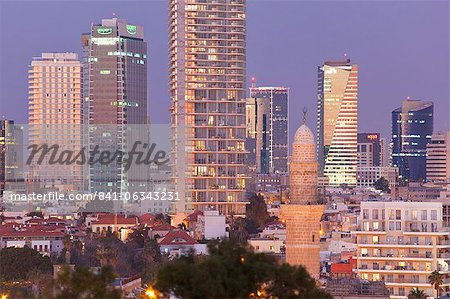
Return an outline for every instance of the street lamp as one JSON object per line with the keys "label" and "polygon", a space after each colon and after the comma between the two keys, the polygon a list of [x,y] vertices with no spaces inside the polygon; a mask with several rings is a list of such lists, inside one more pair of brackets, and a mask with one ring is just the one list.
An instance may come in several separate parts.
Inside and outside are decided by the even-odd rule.
{"label": "street lamp", "polygon": [[156,291],[151,287],[150,287],[145,291],[145,295],[150,299],[156,299],[157,297]]}

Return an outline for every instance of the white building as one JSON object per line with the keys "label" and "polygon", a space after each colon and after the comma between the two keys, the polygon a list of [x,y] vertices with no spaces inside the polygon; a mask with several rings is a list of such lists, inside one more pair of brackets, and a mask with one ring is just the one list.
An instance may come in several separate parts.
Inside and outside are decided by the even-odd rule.
{"label": "white building", "polygon": [[228,233],[226,231],[225,215],[220,215],[218,210],[212,210],[210,211],[203,211],[203,215],[198,215],[198,219],[197,226],[199,232],[203,239],[209,240],[214,239],[228,237]]}
{"label": "white building", "polygon": [[427,146],[426,171],[426,177],[427,181],[438,183],[444,183],[450,181],[450,131],[440,133],[435,133],[432,135],[431,142]]}
{"label": "white building", "polygon": [[[391,293],[391,298],[406,298],[410,290],[415,287],[421,289],[429,296],[436,296],[436,292],[428,280],[429,275],[436,270],[445,275],[450,274],[449,268],[450,256],[450,232],[443,226],[442,203],[438,202],[403,202],[394,201],[390,202],[361,202],[360,225],[358,230],[353,232],[357,238],[357,273],[359,277],[373,281],[384,280]],[[450,278],[444,278],[443,288],[448,290],[450,286]]]}

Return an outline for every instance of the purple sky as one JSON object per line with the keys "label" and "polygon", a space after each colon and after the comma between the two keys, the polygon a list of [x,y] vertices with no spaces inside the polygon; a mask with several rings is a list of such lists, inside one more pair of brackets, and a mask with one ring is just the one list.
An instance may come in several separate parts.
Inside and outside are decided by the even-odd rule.
{"label": "purple sky", "polygon": [[[344,52],[359,66],[359,132],[380,131],[386,138],[390,133],[390,112],[400,105],[400,101],[408,96],[415,99],[433,100],[435,104],[435,130],[449,129],[449,17],[449,5],[447,1],[401,1],[397,2],[381,1],[278,1],[249,1],[247,10],[248,26],[247,75],[257,77],[257,85],[291,87],[290,128],[291,137],[302,118],[302,109],[305,105],[310,112],[308,116],[308,124],[315,129],[316,113],[317,68],[326,59],[343,58]],[[91,22],[98,23],[101,18],[109,18],[114,13],[132,23],[143,25],[149,48],[149,103],[152,123],[167,123],[169,100],[167,89],[167,1],[102,1],[98,2],[84,1],[67,2],[51,1],[0,1],[0,34],[1,38],[0,61],[0,115],[14,120],[18,123],[26,123],[27,101],[27,69],[33,56],[39,56],[41,52],[81,52],[81,32],[88,32]]]}

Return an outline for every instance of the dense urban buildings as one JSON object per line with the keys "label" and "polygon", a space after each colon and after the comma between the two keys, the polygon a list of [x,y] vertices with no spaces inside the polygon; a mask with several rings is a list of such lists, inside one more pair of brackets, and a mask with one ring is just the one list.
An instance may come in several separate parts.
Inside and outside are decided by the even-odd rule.
{"label": "dense urban buildings", "polygon": [[310,274],[318,279],[320,270],[320,237],[319,233],[321,229],[320,221],[326,206],[318,204],[318,165],[315,152],[314,134],[306,125],[304,119],[304,124],[298,128],[295,134],[292,149],[292,159],[290,163],[289,173],[290,179],[290,200],[288,204],[282,206],[282,216],[286,223],[286,262],[295,265],[304,265]]}
{"label": "dense urban buildings", "polygon": [[[124,20],[114,18],[110,19],[103,19],[100,24],[91,24],[90,33],[82,34],[84,81],[83,92],[85,108],[84,109],[89,125],[89,146],[91,150],[97,146],[102,150],[127,152],[141,130],[145,131],[148,127],[142,126],[148,123],[147,106],[147,44],[144,39],[144,31],[142,26],[131,24]],[[107,165],[96,163],[90,166],[90,177],[89,188],[91,192],[100,191],[125,192],[146,183],[145,176],[132,167],[128,172],[115,160]]]}
{"label": "dense urban buildings", "polygon": [[384,166],[362,166],[357,168],[357,187],[374,187],[374,185],[379,179],[383,178],[388,181],[389,189],[393,190],[397,184],[398,174],[398,170],[396,167]]}
{"label": "dense urban buildings", "polygon": [[256,161],[256,172],[262,174],[287,174],[288,170],[289,141],[288,134],[288,123],[289,89],[282,87],[252,87],[250,90],[251,99],[247,99],[246,109],[247,139],[255,140],[251,144],[255,146],[248,148],[256,158],[251,158],[250,161]]}
{"label": "dense urban buildings", "polygon": [[402,102],[402,106],[392,111],[392,144],[393,142],[392,157],[394,166],[398,167],[400,176],[405,180],[414,181],[421,181],[426,179],[426,149],[427,145],[431,140],[431,136],[433,132],[433,103],[430,101],[426,101],[406,99]]}
{"label": "dense urban buildings", "polygon": [[344,184],[348,186],[356,186],[356,180],[357,155],[358,97],[358,66],[351,63],[350,58],[343,61],[326,61],[323,65],[318,67],[318,109],[317,128],[318,132],[317,141],[317,156],[321,173],[329,178],[329,186],[338,186]]}
{"label": "dense urban buildings", "polygon": [[450,183],[450,131],[445,132],[437,132],[432,134],[431,141],[427,146],[426,169],[426,179],[428,182],[441,183]]}
{"label": "dense urban buildings", "polygon": [[380,133],[358,133],[357,138],[357,167],[364,166],[381,166],[381,162],[382,154],[381,150]]}
{"label": "dense urban buildings", "polygon": [[246,57],[246,0],[223,0],[211,2],[179,0],[170,0],[169,6],[169,80],[171,101],[172,153],[171,161],[173,165],[172,172],[175,188],[179,193],[182,200],[175,208],[178,213],[189,209],[203,210],[211,208],[217,209],[223,214],[243,215],[245,211],[244,195],[245,191],[245,93]]}
{"label": "dense urban buildings", "polygon": [[[354,232],[357,238],[357,275],[363,279],[374,281],[384,281],[389,290],[392,298],[405,298],[414,286],[424,291],[427,296],[436,297],[436,290],[429,282],[429,276],[434,271],[444,274],[449,272],[448,264],[450,259],[449,231],[443,229],[442,203],[438,202],[374,202],[361,202],[361,226],[359,230]],[[450,281],[444,275],[441,287],[445,288],[450,285]]]}
{"label": "dense urban buildings", "polygon": [[[50,147],[55,145],[59,147],[59,155],[62,151],[73,150],[79,152],[82,147],[82,81],[82,66],[76,53],[42,53],[41,57],[34,58],[30,66],[28,79],[29,91],[28,119],[29,127],[29,134],[28,138],[30,146],[34,145],[39,147],[46,144]],[[40,164],[37,155],[30,165],[30,176],[36,178],[41,183],[41,187],[53,189],[72,190],[83,190],[85,181],[83,166],[73,163],[63,165],[50,161],[50,155],[46,155]]]}

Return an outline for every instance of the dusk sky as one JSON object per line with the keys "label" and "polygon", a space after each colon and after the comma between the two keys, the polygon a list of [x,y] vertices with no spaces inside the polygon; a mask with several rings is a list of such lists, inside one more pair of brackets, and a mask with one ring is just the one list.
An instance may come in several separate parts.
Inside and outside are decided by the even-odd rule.
{"label": "dusk sky", "polygon": [[[247,78],[256,77],[258,86],[284,86],[290,88],[290,136],[301,122],[303,106],[308,108],[308,125],[315,130],[316,119],[317,66],[325,60],[344,58],[344,53],[359,66],[359,132],[380,132],[389,139],[391,111],[399,106],[402,100],[409,96],[413,99],[433,100],[435,104],[435,131],[449,128],[450,103],[449,94],[449,5],[447,1],[401,1],[397,2],[381,1],[255,1],[248,1],[247,12]],[[27,70],[32,58],[43,52],[81,52],[81,32],[89,32],[91,22],[99,23],[102,18],[110,18],[115,14],[131,23],[144,26],[146,40],[148,44],[149,102],[151,121],[160,124],[169,122],[169,101],[167,77],[167,1],[74,1],[0,1],[0,34],[1,38],[0,57],[0,115],[22,124],[27,122]]]}

